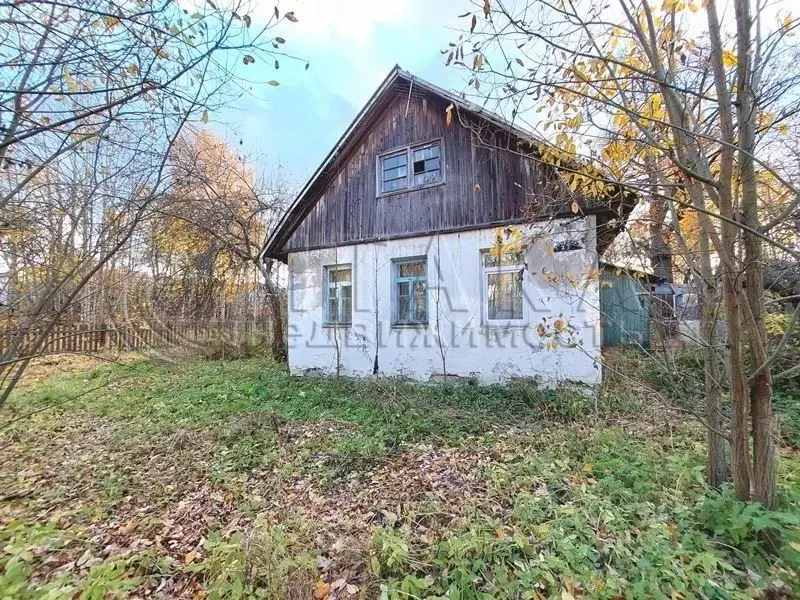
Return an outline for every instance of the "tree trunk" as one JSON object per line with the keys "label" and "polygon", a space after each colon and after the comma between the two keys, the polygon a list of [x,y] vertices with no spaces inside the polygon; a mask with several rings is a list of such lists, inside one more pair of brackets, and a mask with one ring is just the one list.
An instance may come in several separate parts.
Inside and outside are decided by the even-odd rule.
{"label": "tree trunk", "polygon": [[768,507],[773,507],[776,501],[772,403],[772,386],[770,370],[766,365],[767,360],[763,297],[763,263],[761,239],[754,232],[759,231],[757,178],[752,156],[755,151],[757,109],[754,88],[756,84],[752,39],[753,31],[753,22],[749,0],[736,0],[734,4],[737,26],[737,104],[739,139],[738,163],[741,186],[741,204],[742,219],[746,228],[742,232],[745,259],[744,272],[746,285],[747,319],[749,348],[756,371],[751,378],[749,399],[752,422],[753,458],[752,497]]}
{"label": "tree trunk", "polygon": [[[751,477],[749,423],[750,401],[747,391],[744,358],[742,350],[742,321],[736,282],[736,274],[726,265],[723,269],[723,294],[725,309],[725,322],[727,327],[726,354],[729,372],[731,408],[732,408],[731,439],[732,452],[731,457],[734,486],[739,500],[749,501],[751,497],[750,483]],[[731,224],[725,223],[723,227],[723,239],[734,234]],[[732,249],[732,245],[725,244],[728,248]]]}
{"label": "tree trunk", "polygon": [[264,263],[259,264],[259,268],[264,278],[266,293],[266,299],[268,311],[267,317],[272,330],[272,335],[270,341],[270,351],[273,358],[279,361],[285,361],[287,357],[287,350],[285,340],[283,324],[283,314],[280,297],[277,289],[272,279],[272,269],[275,262],[271,259],[265,259]]}
{"label": "tree trunk", "polygon": [[650,203],[650,220],[649,224],[650,246],[649,259],[655,276],[664,279],[670,283],[673,279],[673,270],[672,251],[665,236],[666,228],[664,224],[668,211],[667,198],[663,196],[651,198]]}
{"label": "tree trunk", "polygon": [[723,428],[719,362],[715,348],[717,342],[716,337],[716,301],[714,288],[704,285],[701,301],[701,333],[704,344],[705,402],[705,408],[707,431],[706,435],[708,448],[708,483],[710,487],[717,489],[726,481],[725,440],[722,434]]}
{"label": "tree trunk", "polygon": [[[711,262],[710,241],[708,235],[701,235],[699,241],[700,255],[699,259],[700,277],[698,295],[700,302],[701,335],[704,345],[704,370],[705,410],[707,430],[706,434],[708,450],[708,485],[717,490],[727,479],[725,452],[725,440],[722,434],[723,430],[722,405],[719,360],[717,353],[717,300],[715,275]],[[702,222],[705,227],[711,227],[706,216],[701,215]]]}

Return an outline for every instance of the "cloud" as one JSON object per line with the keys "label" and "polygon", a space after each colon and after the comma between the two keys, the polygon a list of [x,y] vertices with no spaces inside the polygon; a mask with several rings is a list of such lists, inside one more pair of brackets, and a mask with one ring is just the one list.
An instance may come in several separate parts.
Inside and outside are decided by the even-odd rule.
{"label": "cloud", "polygon": [[[253,83],[253,94],[245,97],[215,118],[227,124],[233,138],[243,140],[243,150],[269,155],[271,161],[279,160],[294,174],[302,179],[313,171],[395,63],[444,87],[456,84],[459,77],[452,68],[445,69],[440,52],[455,35],[447,26],[458,26],[457,14],[465,10],[466,0],[281,0],[278,5],[280,13],[294,12],[298,22],[283,21],[271,34],[283,37],[286,41],[281,50],[310,62],[310,69],[304,70],[305,62],[299,63],[280,58],[280,70],[274,70],[271,61],[260,61],[250,67],[247,76]],[[253,25],[265,24],[273,13],[275,1],[254,0]],[[280,86],[271,88],[263,83],[272,79],[279,80]]]}
{"label": "cloud", "polygon": [[[311,64],[310,76],[319,79],[329,91],[340,94],[355,104],[362,104],[395,63],[410,69],[440,58],[439,50],[449,41],[451,32],[445,29],[445,23],[455,25],[456,15],[463,6],[462,0],[390,0],[282,0],[278,6],[282,15],[292,11],[298,19],[297,23],[282,22],[279,34],[287,40],[285,48],[288,52],[307,58]],[[260,3],[253,15],[257,22],[266,22],[272,13],[272,3]]]}
{"label": "cloud", "polygon": [[[363,48],[373,43],[375,28],[381,24],[398,24],[406,22],[411,15],[412,4],[407,2],[386,2],[371,0],[289,0],[280,3],[279,8],[282,15],[292,10],[298,18],[298,26],[291,30],[299,45],[310,47],[337,47],[343,42]],[[257,15],[266,8],[268,3],[261,3]],[[269,7],[266,17],[270,15],[273,7]]]}

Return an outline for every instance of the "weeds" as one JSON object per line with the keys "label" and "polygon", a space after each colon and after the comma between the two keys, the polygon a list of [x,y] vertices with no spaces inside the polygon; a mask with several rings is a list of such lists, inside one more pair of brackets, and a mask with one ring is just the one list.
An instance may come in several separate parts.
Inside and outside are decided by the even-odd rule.
{"label": "weeds", "polygon": [[289,533],[284,526],[266,524],[258,519],[248,532],[235,534],[225,539],[215,532],[210,533],[202,546],[207,556],[202,560],[185,568],[185,572],[201,574],[205,582],[208,598],[212,600],[251,598],[284,598],[288,600],[308,597],[308,590],[312,589],[317,579],[317,569],[313,545],[298,538],[296,534]]}
{"label": "weeds", "polygon": [[[532,598],[691,597],[706,598],[787,597],[797,586],[800,555],[800,460],[789,452],[779,464],[780,511],[736,502],[731,492],[712,493],[705,488],[703,431],[694,423],[670,422],[669,427],[632,386],[611,382],[594,395],[565,385],[549,390],[522,381],[506,386],[422,386],[394,380],[363,382],[293,378],[280,366],[258,357],[232,361],[132,362],[126,366],[108,365],[30,385],[10,401],[14,414],[46,409],[4,431],[0,453],[7,501],[0,507],[0,598],[26,598],[160,596],[195,598],[375,598]],[[105,382],[105,386],[66,405],[61,401]],[[764,538],[780,540],[777,552],[764,551]]]}

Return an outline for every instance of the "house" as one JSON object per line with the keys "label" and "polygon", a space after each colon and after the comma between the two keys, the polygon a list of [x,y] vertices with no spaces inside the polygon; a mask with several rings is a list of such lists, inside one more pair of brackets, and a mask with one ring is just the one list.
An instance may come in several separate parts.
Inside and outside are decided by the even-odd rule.
{"label": "house", "polygon": [[598,257],[617,234],[636,199],[620,192],[599,202],[572,193],[556,171],[537,160],[537,142],[531,134],[469,102],[395,67],[363,108],[285,213],[263,249],[263,256],[288,263],[288,361],[292,373],[358,376],[396,376],[423,381],[462,377],[488,383],[526,376],[550,383],[564,379],[595,384],[601,375],[597,360],[600,347]]}

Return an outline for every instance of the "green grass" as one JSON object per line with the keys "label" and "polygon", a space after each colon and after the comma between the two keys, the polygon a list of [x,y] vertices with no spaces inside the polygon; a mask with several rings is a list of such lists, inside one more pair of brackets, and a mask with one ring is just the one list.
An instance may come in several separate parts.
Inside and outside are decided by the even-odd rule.
{"label": "green grass", "polygon": [[[395,381],[359,382],[293,378],[282,368],[261,359],[168,364],[142,360],[53,377],[24,386],[2,413],[9,425],[1,432],[0,598],[107,598],[143,595],[196,598],[306,598],[310,597],[367,598],[746,598],[799,591],[800,547],[800,458],[788,450],[779,466],[780,510],[772,511],[736,502],[729,490],[714,494],[705,488],[702,431],[693,422],[675,422],[620,385],[589,399],[567,388],[545,392],[520,383],[507,386],[420,386]],[[780,549],[767,552],[765,541],[781,538]]]}

